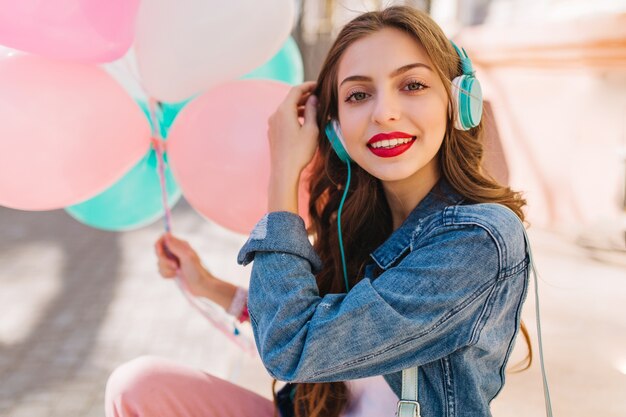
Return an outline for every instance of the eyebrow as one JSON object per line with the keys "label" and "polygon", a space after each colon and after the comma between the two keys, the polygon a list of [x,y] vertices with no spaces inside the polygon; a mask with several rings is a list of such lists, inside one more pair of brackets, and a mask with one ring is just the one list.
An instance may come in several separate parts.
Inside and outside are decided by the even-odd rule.
{"label": "eyebrow", "polygon": [[[427,65],[423,63],[411,63],[413,64],[408,64],[401,67],[395,70],[390,73],[390,78],[394,78],[403,73],[417,67],[422,67],[432,71],[432,69]],[[371,77],[360,75],[354,75],[346,78],[342,81],[339,87],[345,83],[349,81],[371,81],[372,79]]]}

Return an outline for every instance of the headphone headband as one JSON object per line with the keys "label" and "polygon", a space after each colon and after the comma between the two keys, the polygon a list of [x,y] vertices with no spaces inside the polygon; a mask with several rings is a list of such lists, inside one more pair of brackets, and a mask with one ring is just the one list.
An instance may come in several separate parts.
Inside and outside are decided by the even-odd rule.
{"label": "headphone headband", "polygon": [[466,52],[463,48],[459,48],[451,39],[450,42],[456,51],[460,58],[462,71],[466,75],[474,75],[475,73],[471,61],[468,56]]}

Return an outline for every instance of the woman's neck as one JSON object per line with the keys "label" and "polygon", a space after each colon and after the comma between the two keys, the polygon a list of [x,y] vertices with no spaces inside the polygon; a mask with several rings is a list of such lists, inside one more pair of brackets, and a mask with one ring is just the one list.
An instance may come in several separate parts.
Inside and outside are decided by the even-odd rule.
{"label": "woman's neck", "polygon": [[386,198],[391,211],[393,226],[393,230],[396,230],[404,221],[413,210],[425,197],[439,180],[440,175],[437,163],[427,165],[410,177],[402,180],[394,181],[383,181],[382,183]]}

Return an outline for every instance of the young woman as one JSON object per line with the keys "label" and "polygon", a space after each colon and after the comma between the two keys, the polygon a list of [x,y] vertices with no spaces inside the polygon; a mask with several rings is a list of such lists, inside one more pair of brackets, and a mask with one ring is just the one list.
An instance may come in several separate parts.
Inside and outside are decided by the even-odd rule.
{"label": "young woman", "polygon": [[[408,7],[393,7],[359,16],[345,26],[328,53],[317,81],[295,86],[270,119],[268,133],[271,151],[271,172],[268,213],[260,220],[237,257],[242,265],[254,261],[248,293],[210,275],[188,243],[165,234],[156,244],[161,274],[168,278],[180,273],[195,293],[212,299],[243,320],[249,315],[259,353],[269,373],[277,380],[291,382],[279,392],[280,414],[303,417],[372,416],[394,415],[401,390],[401,371],[418,366],[418,395],[422,416],[489,416],[489,404],[503,387],[506,364],[520,325],[520,315],[527,288],[529,261],[522,221],[525,201],[515,192],[497,183],[481,169],[483,128],[475,101],[469,115],[460,113],[454,85],[470,89],[455,78],[471,71],[461,54],[428,15]],[[107,385],[107,416],[273,416],[277,406],[262,397],[207,374],[156,358],[141,358],[117,368]],[[310,230],[298,214],[297,193],[300,175],[310,161],[315,161],[310,188]],[[347,155],[335,150],[329,139],[339,140]],[[178,258],[178,263],[165,256],[164,245]]]}

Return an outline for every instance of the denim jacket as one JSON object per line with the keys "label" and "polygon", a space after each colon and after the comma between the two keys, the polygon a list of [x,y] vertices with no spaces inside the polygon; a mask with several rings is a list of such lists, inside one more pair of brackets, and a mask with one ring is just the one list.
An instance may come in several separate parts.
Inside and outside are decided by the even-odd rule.
{"label": "denim jacket", "polygon": [[396,394],[401,395],[401,370],[419,365],[419,398],[423,417],[456,416],[490,416],[489,404],[503,387],[506,365],[519,327],[522,305],[525,300],[529,273],[529,258],[522,224],[512,211],[499,204],[466,204],[443,177],[382,245],[372,253],[363,278],[346,294],[330,294],[320,297],[314,275],[322,265],[309,240],[302,217],[289,212],[270,212],[260,220],[239,253],[238,263],[245,265],[254,260],[249,291],[248,308],[258,351],[269,374],[280,381],[301,382],[332,382],[382,375]]}

